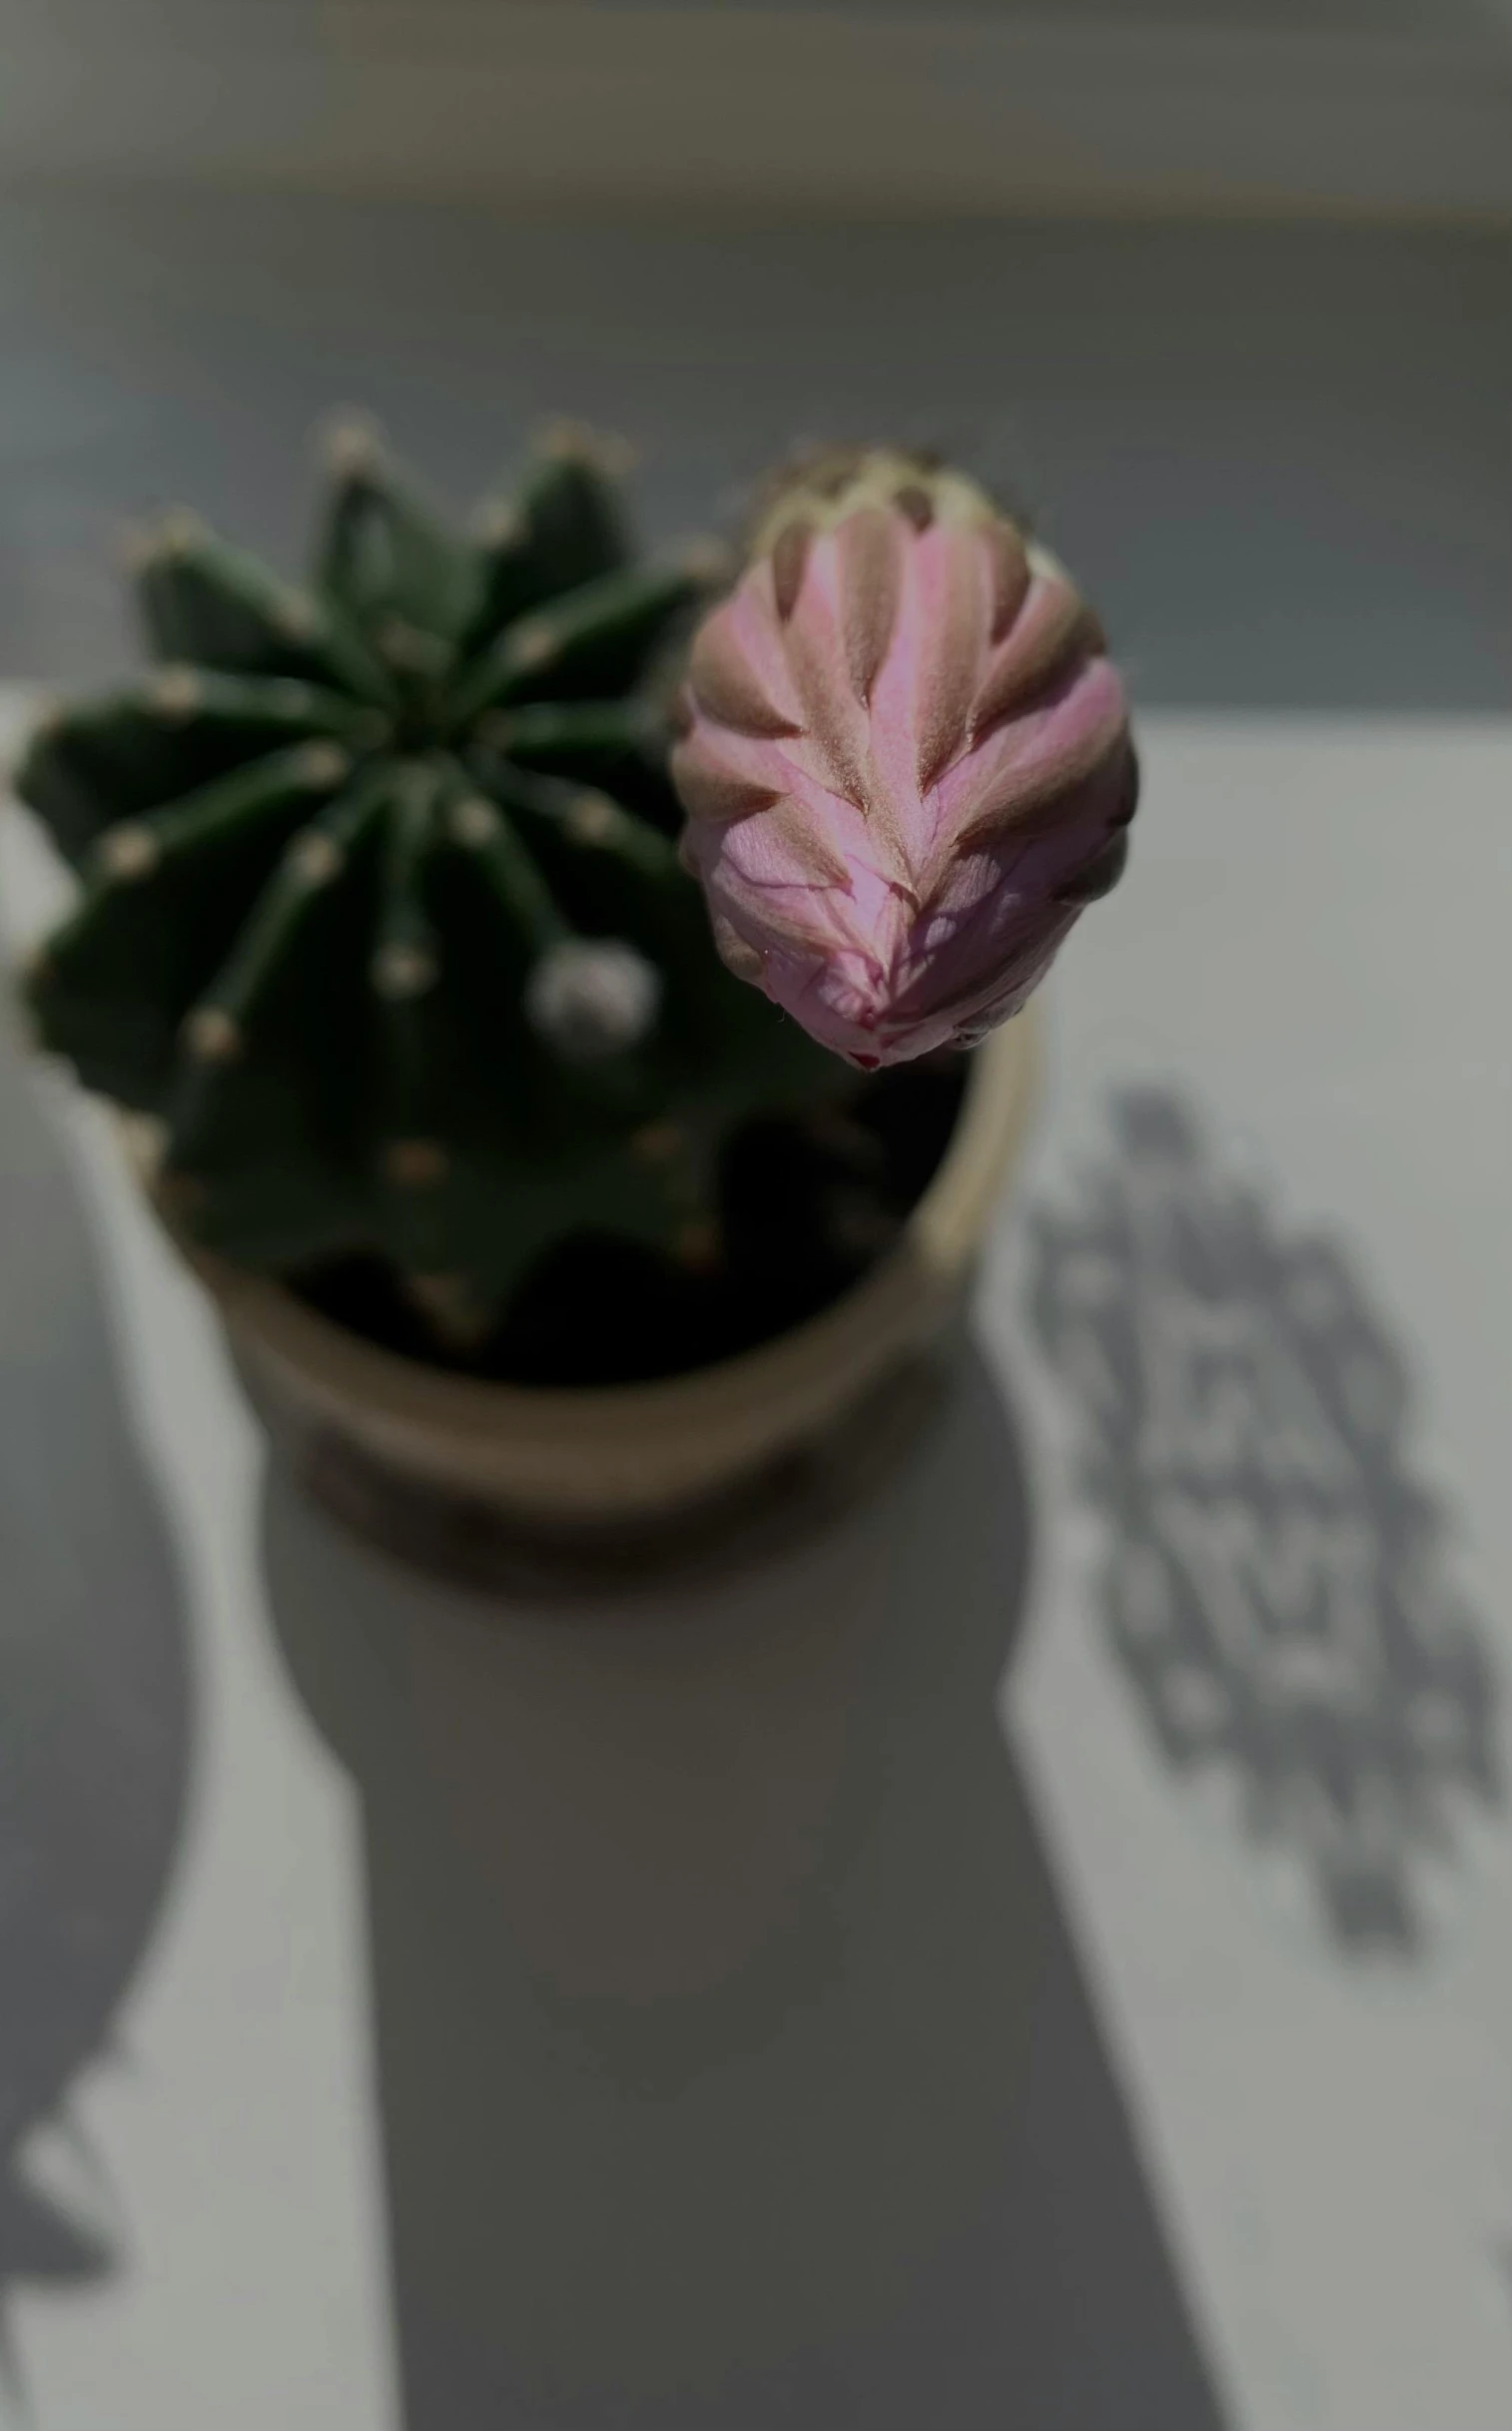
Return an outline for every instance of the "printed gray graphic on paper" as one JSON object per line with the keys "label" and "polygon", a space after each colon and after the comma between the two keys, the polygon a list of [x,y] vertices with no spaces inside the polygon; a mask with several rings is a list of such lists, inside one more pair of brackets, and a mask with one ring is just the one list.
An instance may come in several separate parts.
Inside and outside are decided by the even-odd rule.
{"label": "printed gray graphic on paper", "polygon": [[1074,1208],[1040,1211],[1034,1222],[1030,1321],[1077,1404],[1084,1431],[1085,1483],[1111,1528],[1104,1602],[1108,1635],[1162,1752],[1178,1770],[1217,1760],[1237,1769],[1250,1828],[1288,1844],[1307,1862],[1331,1927],[1344,1944],[1413,1946],[1421,1932],[1413,1859],[1452,1848],[1452,1792],[1497,1799],[1493,1681],[1482,1638],[1449,1573],[1443,1512],[1413,1472],[1407,1448],[1410,1395],[1406,1366],[1337,1241],[1278,1223],[1259,1194],[1214,1159],[1190,1110],[1172,1093],[1147,1089],[1114,1101],[1114,1144]]}

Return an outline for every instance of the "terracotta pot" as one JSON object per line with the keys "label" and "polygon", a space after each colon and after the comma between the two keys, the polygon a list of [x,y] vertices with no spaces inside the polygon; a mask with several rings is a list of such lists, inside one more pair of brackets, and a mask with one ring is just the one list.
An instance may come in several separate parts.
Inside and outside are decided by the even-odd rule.
{"label": "terracotta pot", "polygon": [[492,1578],[516,1571],[523,1547],[616,1565],[749,1532],[759,1513],[835,1499],[881,1456],[924,1400],[963,1302],[983,1237],[1023,1137],[1038,1064],[1038,1026],[1033,1010],[993,1035],[976,1053],[952,1144],[894,1247],[844,1296],[791,1332],[708,1368],[651,1383],[550,1390],[493,1383],[406,1360],[330,1321],[282,1286],[176,1238],[216,1301],[246,1387],[265,1422],[323,1496],[368,1533],[435,1568]]}

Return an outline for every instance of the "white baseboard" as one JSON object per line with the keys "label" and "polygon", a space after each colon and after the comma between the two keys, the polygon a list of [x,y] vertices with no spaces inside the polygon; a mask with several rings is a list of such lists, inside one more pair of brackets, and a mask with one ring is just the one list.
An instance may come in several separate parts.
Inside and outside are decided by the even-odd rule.
{"label": "white baseboard", "polygon": [[1113,23],[895,10],[594,0],[0,0],[0,175],[185,180],[331,190],[860,210],[1131,210],[1512,220],[1512,47],[1464,29],[1433,35],[1253,25]]}

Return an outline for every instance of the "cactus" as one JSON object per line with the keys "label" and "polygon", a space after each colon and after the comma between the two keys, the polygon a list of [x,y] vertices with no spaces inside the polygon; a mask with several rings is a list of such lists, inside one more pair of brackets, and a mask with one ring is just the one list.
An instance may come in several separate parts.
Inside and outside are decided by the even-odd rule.
{"label": "cactus", "polygon": [[83,882],[78,906],[33,962],[26,991],[42,1045],[69,1060],[84,1085],[157,1122],[165,1200],[196,1240],[247,1266],[290,1276],[354,1251],[379,1254],[445,1338],[486,1333],[535,1261],[567,1235],[607,1231],[693,1261],[710,1255],[720,1150],[747,1117],[825,1098],[845,1071],[720,964],[697,887],[678,864],[657,666],[709,579],[705,561],[634,562],[611,466],[574,431],[555,435],[466,541],[437,521],[366,430],[349,427],[334,447],[330,495],[310,587],[290,587],[187,516],[174,516],[140,553],[136,583],[156,671],[122,691],[57,713],[32,736],[17,784]]}
{"label": "cactus", "polygon": [[1138,788],[1124,693],[1097,624],[1062,567],[961,474],[886,449],[822,459],[784,489],[757,532],[749,566],[732,595],[710,613],[694,640],[672,773],[690,816],[684,852],[708,893],[716,934],[731,968],[767,992],[828,1046],[865,1070],[973,1041],[1021,1008],[1084,907],[1119,880]]}

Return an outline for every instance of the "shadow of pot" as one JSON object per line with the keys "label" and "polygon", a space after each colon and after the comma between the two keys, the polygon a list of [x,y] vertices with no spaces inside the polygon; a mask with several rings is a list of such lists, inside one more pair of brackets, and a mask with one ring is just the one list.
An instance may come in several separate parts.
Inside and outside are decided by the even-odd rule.
{"label": "shadow of pot", "polygon": [[1212,2431],[1216,2410],[997,1706],[1023,1603],[1031,1542],[1022,1462],[1009,1411],[978,1360],[882,1494],[780,1557],[711,1585],[648,1588],[562,1610],[457,1591],[371,1556],[273,1471],[265,1526],[270,1607],[285,1656],[315,1720],[352,1770],[363,1802],[376,2045],[397,2333],[408,2431],[760,2431],[777,2421],[807,2430]]}

